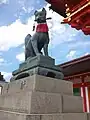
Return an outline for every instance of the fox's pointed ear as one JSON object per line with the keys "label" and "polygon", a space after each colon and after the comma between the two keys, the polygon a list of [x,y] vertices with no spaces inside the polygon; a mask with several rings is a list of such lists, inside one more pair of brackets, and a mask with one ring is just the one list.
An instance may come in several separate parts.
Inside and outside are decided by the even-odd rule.
{"label": "fox's pointed ear", "polygon": [[39,11],[35,10],[34,15],[37,15],[35,14]]}
{"label": "fox's pointed ear", "polygon": [[41,10],[46,12],[46,9],[44,8]]}
{"label": "fox's pointed ear", "polygon": [[46,9],[44,8],[42,10],[46,15]]}

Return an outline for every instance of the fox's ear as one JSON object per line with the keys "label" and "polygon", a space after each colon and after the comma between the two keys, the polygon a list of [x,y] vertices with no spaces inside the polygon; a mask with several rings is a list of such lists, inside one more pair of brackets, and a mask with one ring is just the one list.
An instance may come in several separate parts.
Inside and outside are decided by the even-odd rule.
{"label": "fox's ear", "polygon": [[46,12],[46,9],[44,8],[41,10]]}
{"label": "fox's ear", "polygon": [[35,14],[39,11],[35,10],[34,15],[37,15]]}
{"label": "fox's ear", "polygon": [[44,12],[46,15],[46,9],[44,8],[43,7],[42,12]]}

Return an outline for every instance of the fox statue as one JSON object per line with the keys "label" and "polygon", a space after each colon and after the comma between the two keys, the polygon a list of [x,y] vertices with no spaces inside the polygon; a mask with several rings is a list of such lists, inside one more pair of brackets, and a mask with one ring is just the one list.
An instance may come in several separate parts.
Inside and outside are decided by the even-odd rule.
{"label": "fox statue", "polygon": [[[34,16],[35,14],[35,20],[37,23],[36,30],[33,36],[32,37],[29,33],[25,38],[25,60],[27,60],[27,58],[31,58],[38,55],[42,54],[41,50],[43,49],[45,57],[46,56],[48,56],[48,49],[49,39],[49,35],[48,31],[49,31],[47,23],[47,21],[45,20],[50,19],[52,18],[46,18],[47,13],[46,12],[45,8],[44,8],[40,11],[35,11]],[[34,31],[35,27],[35,25],[33,29]]]}

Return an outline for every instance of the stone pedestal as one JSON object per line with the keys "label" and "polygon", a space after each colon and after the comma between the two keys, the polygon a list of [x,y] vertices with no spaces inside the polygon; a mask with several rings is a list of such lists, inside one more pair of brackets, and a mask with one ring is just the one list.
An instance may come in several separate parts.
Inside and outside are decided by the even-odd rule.
{"label": "stone pedestal", "polygon": [[22,78],[23,78],[34,75],[34,74],[41,75],[48,77],[56,78],[59,79],[63,79],[64,77],[63,72],[62,74],[62,69],[59,67],[55,65],[55,60],[52,58],[48,56],[39,55],[37,56],[32,58],[28,58],[26,61],[19,65],[19,69],[18,69],[14,71],[13,71],[12,75],[13,73],[13,78],[12,76],[11,81],[18,80]]}
{"label": "stone pedestal", "polygon": [[82,98],[79,96],[73,96],[73,86],[71,82],[66,81],[58,79],[47,77],[35,74],[31,76],[23,78],[24,79],[15,80],[11,82],[4,85],[3,89],[2,94],[0,97],[0,120],[90,120],[89,114],[83,112]]}

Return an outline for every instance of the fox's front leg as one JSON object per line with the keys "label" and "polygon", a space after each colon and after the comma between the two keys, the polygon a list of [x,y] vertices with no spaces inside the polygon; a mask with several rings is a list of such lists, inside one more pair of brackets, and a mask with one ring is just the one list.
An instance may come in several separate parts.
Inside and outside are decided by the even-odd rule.
{"label": "fox's front leg", "polygon": [[43,48],[44,52],[44,55],[47,56],[48,56],[48,44],[45,44]]}
{"label": "fox's front leg", "polygon": [[37,40],[31,40],[32,46],[34,51],[36,55],[41,55],[41,54],[38,49]]}

